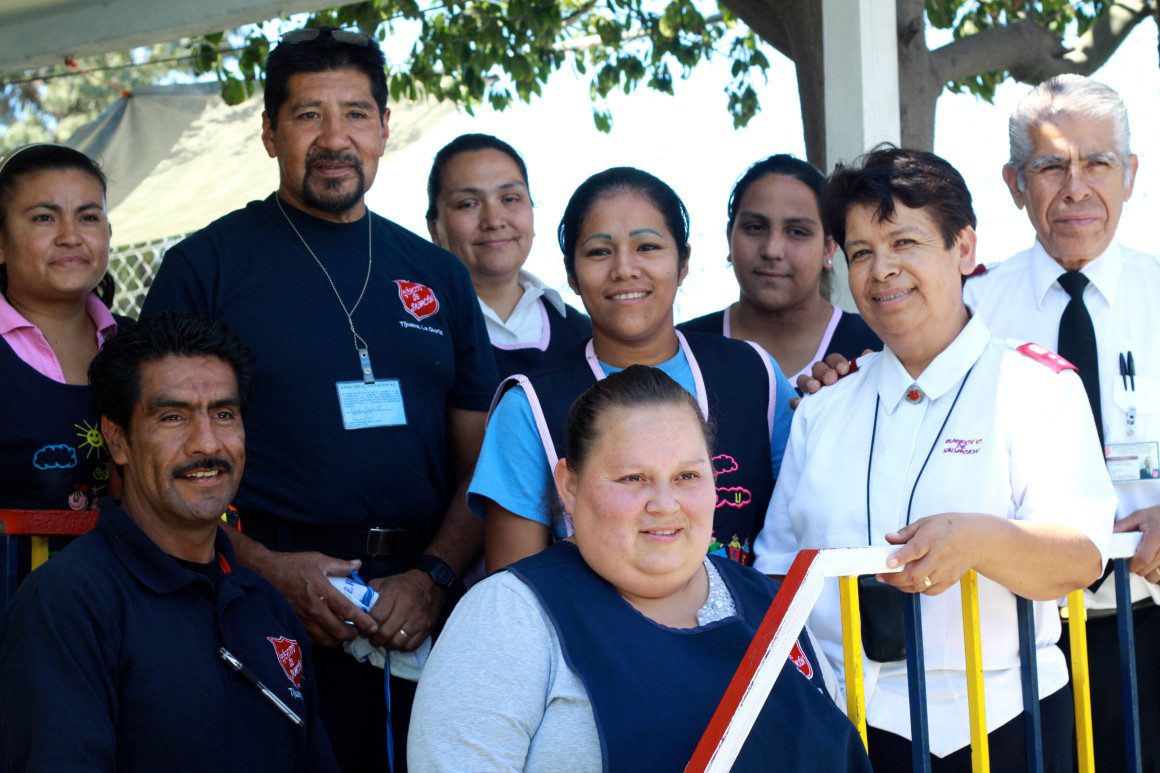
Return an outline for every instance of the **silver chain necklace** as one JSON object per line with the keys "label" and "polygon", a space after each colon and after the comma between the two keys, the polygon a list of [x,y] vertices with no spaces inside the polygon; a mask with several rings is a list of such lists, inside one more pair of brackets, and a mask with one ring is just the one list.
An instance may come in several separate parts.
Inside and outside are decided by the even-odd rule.
{"label": "silver chain necklace", "polygon": [[314,260],[326,277],[346,317],[353,336],[356,348],[363,363],[364,377],[370,376],[367,358],[367,344],[358,333],[353,322],[353,316],[365,294],[371,274],[373,261],[372,240],[372,224],[369,209],[366,214],[368,225],[368,265],[365,279],[358,297],[353,306],[348,310],[329,272],[299,231],[284,209],[279,196],[275,192],[275,200],[280,211],[285,219],[308,253]]}

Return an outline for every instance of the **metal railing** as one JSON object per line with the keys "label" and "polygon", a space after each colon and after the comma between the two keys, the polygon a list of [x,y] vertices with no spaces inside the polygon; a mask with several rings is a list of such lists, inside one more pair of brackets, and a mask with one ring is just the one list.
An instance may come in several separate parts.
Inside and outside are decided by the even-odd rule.
{"label": "metal railing", "polygon": [[[857,576],[902,571],[886,567],[886,561],[898,546],[800,551],[693,755],[686,771],[729,771],[771,691],[828,578],[838,578],[842,619],[847,714],[867,744],[867,737]],[[1128,770],[1141,771],[1139,716],[1128,560],[1140,545],[1141,533],[1112,534],[1108,555],[1114,565]],[[977,575],[972,569],[960,581],[969,708],[972,770],[981,773],[990,769],[983,688],[982,648]],[[1094,752],[1083,590],[1077,590],[1067,596],[1077,748],[1080,773],[1094,772]],[[907,594],[906,649],[914,771],[929,771],[930,759],[922,644],[920,594]],[[1031,601],[1017,598],[1017,622],[1029,772],[1043,771],[1034,623]]]}

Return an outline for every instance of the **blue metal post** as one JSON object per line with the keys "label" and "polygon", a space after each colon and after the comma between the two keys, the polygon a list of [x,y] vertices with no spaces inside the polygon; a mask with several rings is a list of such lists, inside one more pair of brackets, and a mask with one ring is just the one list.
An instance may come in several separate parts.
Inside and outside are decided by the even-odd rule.
{"label": "blue metal post", "polygon": [[1127,770],[1140,773],[1142,766],[1137,688],[1137,671],[1135,655],[1132,601],[1129,580],[1128,559],[1114,559],[1114,563],[1120,665],[1121,671],[1121,690],[1125,732],[1125,747],[1127,754]]}
{"label": "blue metal post", "polygon": [[905,635],[911,723],[912,764],[915,773],[930,773],[929,738],[924,661],[922,645],[922,632],[920,602],[922,595],[917,594],[907,594],[905,625]]}
{"label": "blue metal post", "polygon": [[1036,647],[1033,604],[1030,600],[1020,597],[1016,597],[1019,637],[1022,690],[1023,697],[1025,737],[1027,750],[1027,770],[1031,773],[1042,773],[1044,769],[1040,710],[1038,688]]}

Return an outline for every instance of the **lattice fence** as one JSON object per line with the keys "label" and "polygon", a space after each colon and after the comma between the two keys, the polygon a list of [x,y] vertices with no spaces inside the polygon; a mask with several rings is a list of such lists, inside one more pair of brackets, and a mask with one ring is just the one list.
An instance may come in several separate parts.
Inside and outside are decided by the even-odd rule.
{"label": "lattice fence", "polygon": [[116,248],[110,251],[109,268],[116,280],[116,294],[113,306],[114,312],[135,318],[139,315],[144,299],[163,258],[165,251],[185,237],[181,235],[139,244]]}

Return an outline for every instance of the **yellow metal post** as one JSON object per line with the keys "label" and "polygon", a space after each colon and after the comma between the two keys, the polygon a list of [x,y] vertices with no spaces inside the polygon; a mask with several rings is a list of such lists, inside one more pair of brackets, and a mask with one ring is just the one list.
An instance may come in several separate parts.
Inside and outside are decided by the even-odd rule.
{"label": "yellow metal post", "polygon": [[40,536],[30,536],[31,548],[31,569],[35,570],[37,568],[47,561],[49,556],[49,544],[48,537]]}
{"label": "yellow metal post", "polygon": [[1069,633],[1071,653],[1071,673],[1075,708],[1078,763],[1080,773],[1095,773],[1092,721],[1086,628],[1086,612],[1081,589],[1068,594]]}
{"label": "yellow metal post", "polygon": [[864,745],[868,748],[863,673],[858,585],[856,576],[839,577],[840,600],[843,634],[845,683],[848,717],[858,730]]}
{"label": "yellow metal post", "polygon": [[990,773],[989,749],[985,711],[984,686],[981,645],[981,633],[978,600],[978,576],[974,570],[969,570],[960,580],[969,715],[970,725],[972,769],[975,773]]}

